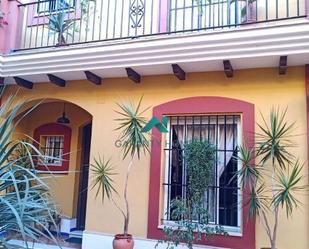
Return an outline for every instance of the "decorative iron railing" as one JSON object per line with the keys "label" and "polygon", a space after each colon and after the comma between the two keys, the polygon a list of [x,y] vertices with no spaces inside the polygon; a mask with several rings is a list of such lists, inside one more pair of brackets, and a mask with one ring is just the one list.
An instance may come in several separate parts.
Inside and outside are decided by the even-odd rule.
{"label": "decorative iron railing", "polygon": [[20,49],[25,49],[73,44],[120,39],[127,39],[145,36],[183,32],[201,31],[237,27],[242,25],[303,17],[305,16],[305,0],[190,0],[38,0],[38,1],[19,5],[24,16],[21,44]]}

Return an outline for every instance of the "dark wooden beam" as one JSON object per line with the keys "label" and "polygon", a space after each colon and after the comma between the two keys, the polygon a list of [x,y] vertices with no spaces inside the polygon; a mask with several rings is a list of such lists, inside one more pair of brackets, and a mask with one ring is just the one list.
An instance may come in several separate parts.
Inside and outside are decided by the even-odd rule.
{"label": "dark wooden beam", "polygon": [[84,73],[85,73],[87,80],[97,85],[101,85],[102,79],[102,78],[95,74],[89,71],[85,71]]}
{"label": "dark wooden beam", "polygon": [[228,78],[232,78],[233,76],[233,68],[229,60],[225,60],[223,61],[224,71],[225,73]]}
{"label": "dark wooden beam", "polygon": [[33,83],[27,80],[23,79],[19,77],[13,77],[16,83],[16,84],[20,86],[28,89],[32,89],[33,87]]}
{"label": "dark wooden beam", "polygon": [[141,75],[136,72],[136,71],[131,68],[126,68],[127,75],[129,79],[130,79],[134,82],[136,83],[140,83],[141,81]]}
{"label": "dark wooden beam", "polygon": [[65,87],[66,83],[67,82],[63,79],[56,76],[52,74],[47,74],[48,77],[50,82],[60,87]]}
{"label": "dark wooden beam", "polygon": [[180,80],[185,80],[186,78],[186,74],[182,68],[177,64],[172,64],[172,67],[174,75]]}
{"label": "dark wooden beam", "polygon": [[287,71],[287,56],[280,56],[279,65],[279,75],[285,75]]}

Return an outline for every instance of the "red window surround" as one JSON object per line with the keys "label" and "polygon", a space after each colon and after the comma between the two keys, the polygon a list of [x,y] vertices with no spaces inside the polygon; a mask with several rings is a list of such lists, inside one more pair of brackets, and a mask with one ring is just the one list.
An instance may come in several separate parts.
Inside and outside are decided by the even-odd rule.
{"label": "red window surround", "polygon": [[62,164],[61,166],[49,165],[37,165],[37,169],[45,171],[51,171],[55,172],[60,171],[62,173],[69,170],[70,156],[71,132],[71,128],[64,125],[59,124],[55,123],[49,123],[40,126],[34,130],[34,134],[33,137],[36,142],[35,141],[35,145],[39,150],[40,145],[40,141],[42,136],[49,136],[56,135],[63,136],[64,138]]}
{"label": "red window surround", "polygon": [[[242,114],[242,130],[247,146],[252,147],[253,145],[254,139],[253,135],[255,122],[254,117],[254,105],[250,103],[234,99],[219,97],[192,97],[190,98],[180,99],[165,103],[155,107],[153,110],[153,116],[154,116],[161,120],[163,115],[175,115],[198,114],[218,114],[222,113],[227,114]],[[160,208],[160,191],[162,187],[161,180],[161,146],[162,134],[156,129],[152,129],[152,136],[151,158],[150,167],[149,199],[148,216],[148,233],[147,237],[150,239],[162,239],[164,235],[161,229],[158,228],[161,217]],[[218,235],[211,238],[206,241],[202,241],[201,244],[213,246],[224,247],[235,249],[255,249],[255,219],[248,220],[249,209],[247,205],[243,205],[242,222],[242,236],[222,236]],[[243,190],[244,199],[246,199],[247,191]]]}

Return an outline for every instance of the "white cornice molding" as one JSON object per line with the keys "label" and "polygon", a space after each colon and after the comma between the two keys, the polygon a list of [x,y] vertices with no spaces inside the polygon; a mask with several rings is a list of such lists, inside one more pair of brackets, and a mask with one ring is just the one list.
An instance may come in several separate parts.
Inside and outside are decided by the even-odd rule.
{"label": "white cornice molding", "polygon": [[[151,37],[102,43],[84,44],[59,48],[37,49],[18,52],[0,57],[0,76],[4,77],[40,75],[50,73],[78,72],[88,70],[103,70],[116,69],[128,67],[144,67],[166,65],[177,63],[217,62],[226,59],[232,60],[239,59],[280,56],[281,55],[290,55],[301,56],[305,54],[309,54],[309,23],[307,19],[303,19],[287,23],[250,25],[245,27],[233,28],[226,30],[201,32],[197,32],[189,34],[182,34],[164,35],[157,37]],[[116,77],[121,75],[113,75]]]}

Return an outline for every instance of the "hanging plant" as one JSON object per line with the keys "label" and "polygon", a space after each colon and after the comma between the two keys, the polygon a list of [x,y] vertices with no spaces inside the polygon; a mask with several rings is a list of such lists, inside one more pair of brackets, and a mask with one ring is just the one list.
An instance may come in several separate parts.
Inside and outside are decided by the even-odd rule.
{"label": "hanging plant", "polygon": [[172,200],[170,206],[170,219],[163,227],[164,237],[163,239],[158,241],[156,248],[162,243],[165,243],[167,249],[174,249],[182,243],[189,249],[193,249],[193,245],[198,243],[202,240],[207,239],[211,236],[216,234],[223,235],[227,235],[221,226],[215,226],[210,224],[209,219],[210,215],[207,208],[205,208],[205,195],[212,181],[213,168],[216,152],[215,147],[207,141],[192,141],[184,145],[184,157],[186,166],[187,180],[186,196],[177,198]]}

